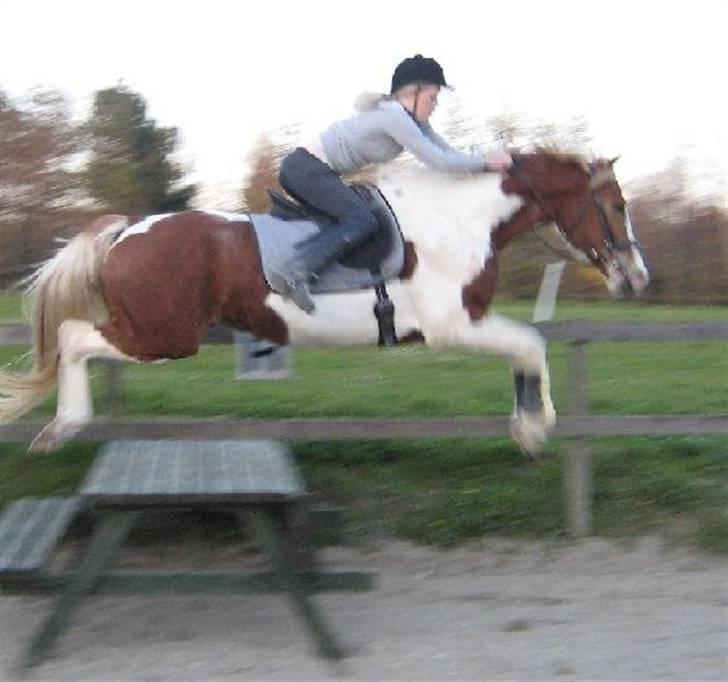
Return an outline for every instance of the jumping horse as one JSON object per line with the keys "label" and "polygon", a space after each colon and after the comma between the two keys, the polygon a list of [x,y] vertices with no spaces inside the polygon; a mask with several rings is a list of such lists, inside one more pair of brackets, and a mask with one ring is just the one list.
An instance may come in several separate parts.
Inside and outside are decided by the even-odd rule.
{"label": "jumping horse", "polygon": [[[6,423],[29,411],[58,382],[57,414],[32,442],[30,451],[43,452],[58,448],[93,418],[86,361],[94,357],[140,362],[180,358],[195,354],[210,324],[220,322],[279,344],[375,344],[379,335],[372,313],[373,293],[363,290],[315,295],[316,312],[310,316],[270,289],[264,274],[255,233],[248,216],[195,210],[137,220],[119,215],[102,216],[74,237],[30,277],[26,292],[33,303],[33,369],[27,374],[4,372],[0,378],[0,418]],[[518,156],[510,173],[447,175],[424,169],[384,169],[375,183],[397,217],[405,245],[403,268],[387,285],[400,339],[419,339],[432,346],[475,348],[505,356],[512,362],[516,389],[510,431],[526,454],[538,454],[555,422],[544,341],[535,328],[488,312],[497,285],[499,252],[514,238],[539,225],[553,225],[573,257],[598,269],[612,293],[643,291],[649,278],[611,162],[540,151]]]}

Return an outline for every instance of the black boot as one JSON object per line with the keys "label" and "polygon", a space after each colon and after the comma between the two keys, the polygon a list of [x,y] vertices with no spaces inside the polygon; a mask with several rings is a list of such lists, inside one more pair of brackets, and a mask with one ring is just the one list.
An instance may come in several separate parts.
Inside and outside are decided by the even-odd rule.
{"label": "black boot", "polygon": [[274,272],[269,274],[270,283],[273,290],[295,303],[298,307],[309,314],[312,314],[315,310],[315,304],[310,294],[307,282],[303,279],[295,279],[292,275],[281,272]]}

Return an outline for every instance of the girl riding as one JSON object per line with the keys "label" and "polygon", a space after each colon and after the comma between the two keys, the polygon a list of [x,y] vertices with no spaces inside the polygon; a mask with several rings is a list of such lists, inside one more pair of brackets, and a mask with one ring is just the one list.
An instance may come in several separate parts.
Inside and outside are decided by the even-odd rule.
{"label": "girl riding", "polygon": [[341,176],[372,164],[390,161],[406,149],[433,170],[453,173],[506,170],[513,163],[509,154],[500,152],[467,154],[454,149],[433,130],[428,121],[435,109],[441,87],[448,87],[441,67],[435,60],[418,54],[401,62],[394,71],[389,95],[360,98],[356,116],[335,123],[308,144],[297,148],[283,159],[279,176],[280,184],[290,195],[336,219],[339,224],[337,229],[326,230],[303,242],[294,257],[270,277],[272,288],[310,314],[316,309],[307,285],[327,265],[350,251],[377,231],[377,220],[364,201],[344,183]]}

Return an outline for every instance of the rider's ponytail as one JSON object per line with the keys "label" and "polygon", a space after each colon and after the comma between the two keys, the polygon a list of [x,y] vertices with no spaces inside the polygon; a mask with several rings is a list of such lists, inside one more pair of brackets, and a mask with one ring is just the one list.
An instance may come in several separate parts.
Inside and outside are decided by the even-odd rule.
{"label": "rider's ponytail", "polygon": [[382,101],[389,99],[387,95],[380,93],[364,92],[355,99],[354,106],[356,111],[361,112],[376,109]]}

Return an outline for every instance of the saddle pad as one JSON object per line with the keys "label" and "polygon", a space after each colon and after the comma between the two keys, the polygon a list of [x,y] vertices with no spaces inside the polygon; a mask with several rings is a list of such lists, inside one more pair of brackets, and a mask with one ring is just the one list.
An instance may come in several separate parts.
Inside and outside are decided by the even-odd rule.
{"label": "saddle pad", "polygon": [[[288,221],[273,217],[267,214],[251,214],[249,217],[254,227],[259,246],[262,266],[266,279],[270,285],[270,273],[282,269],[285,263],[294,256],[296,245],[319,231],[318,226],[311,221]],[[392,247],[389,253],[379,265],[380,273],[375,276],[369,269],[347,267],[336,261],[324,269],[316,281],[311,283],[310,288],[311,293],[329,293],[360,289],[371,288],[380,283],[397,277],[404,266],[404,246],[401,234],[393,227]]]}

